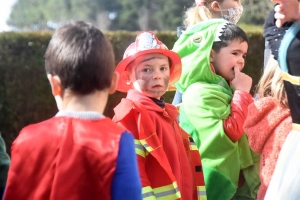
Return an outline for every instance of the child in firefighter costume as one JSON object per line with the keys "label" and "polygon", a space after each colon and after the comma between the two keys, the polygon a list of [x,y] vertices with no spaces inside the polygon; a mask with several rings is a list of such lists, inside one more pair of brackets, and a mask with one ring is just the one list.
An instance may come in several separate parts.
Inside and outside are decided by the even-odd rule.
{"label": "child in firefighter costume", "polygon": [[259,177],[259,156],[253,153],[249,147],[246,136],[243,132],[243,124],[247,114],[248,105],[253,102],[252,97],[249,93],[253,79],[239,71],[243,69],[248,46],[248,38],[244,31],[235,25],[222,19],[214,19],[196,24],[183,33],[175,44],[173,50],[179,54],[183,62],[182,75],[176,85],[177,90],[183,93],[183,101],[180,107],[180,126],[192,136],[198,147],[201,155],[207,193],[207,198],[213,200],[228,200],[234,197],[236,199],[255,199],[260,182]]}
{"label": "child in firefighter costume", "polygon": [[178,111],[173,105],[164,102],[162,95],[167,91],[169,87],[177,81],[181,73],[181,61],[179,56],[175,52],[171,51],[151,32],[146,31],[138,34],[135,41],[125,51],[123,60],[117,66],[116,71],[121,75],[117,85],[117,90],[123,92],[127,92],[127,97],[121,100],[120,104],[114,109],[115,113],[113,120],[127,129],[134,135],[135,141],[135,147],[142,186],[142,194],[144,199],[159,199],[166,200],[181,199],[185,200],[196,199],[206,199],[205,189],[200,156],[195,144],[188,134],[181,129],[177,121]]}
{"label": "child in firefighter costume", "polygon": [[281,150],[277,162],[276,167],[274,172],[265,197],[266,200],[277,200],[286,199],[293,200],[300,199],[300,192],[299,188],[300,182],[300,175],[299,171],[300,167],[300,99],[300,19],[287,30],[280,44],[278,57],[281,70],[282,70],[282,76],[287,95],[291,115],[293,124],[292,125],[292,130],[287,137]]}

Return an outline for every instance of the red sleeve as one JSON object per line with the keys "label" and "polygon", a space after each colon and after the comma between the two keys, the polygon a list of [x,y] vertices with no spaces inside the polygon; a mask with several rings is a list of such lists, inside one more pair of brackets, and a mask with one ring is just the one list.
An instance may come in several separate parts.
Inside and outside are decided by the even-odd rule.
{"label": "red sleeve", "polygon": [[[150,182],[149,182],[145,167],[146,158],[147,154],[145,149],[143,149],[143,145],[139,142],[138,138],[139,134],[138,121],[138,112],[135,110],[131,110],[121,119],[116,119],[114,116],[113,120],[114,122],[123,127],[127,130],[133,135],[135,142],[135,150],[137,158],[137,162],[139,171],[140,178],[142,186],[142,193],[146,192],[145,191],[145,188],[151,186]],[[125,110],[115,110],[116,113],[124,111]],[[152,192],[152,188],[148,188],[150,189]]]}
{"label": "red sleeve", "polygon": [[248,111],[248,107],[253,101],[252,95],[246,92],[238,90],[237,89],[234,93],[230,106],[231,106],[231,113],[228,118],[223,120],[224,130],[227,136],[234,142],[238,141],[241,137],[244,132],[243,127],[244,122],[247,116]]}

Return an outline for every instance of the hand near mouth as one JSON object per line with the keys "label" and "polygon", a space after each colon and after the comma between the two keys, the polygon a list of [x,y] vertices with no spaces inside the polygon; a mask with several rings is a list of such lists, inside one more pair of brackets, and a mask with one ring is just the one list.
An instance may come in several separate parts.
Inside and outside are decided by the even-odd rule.
{"label": "hand near mouth", "polygon": [[284,23],[290,21],[295,21],[300,19],[299,4],[299,2],[295,0],[271,0],[274,2],[279,3],[279,5],[276,5],[274,9],[275,13],[274,17],[276,20],[276,26],[279,28],[281,28]]}
{"label": "hand near mouth", "polygon": [[244,73],[240,71],[239,67],[234,67],[235,77],[232,81],[232,84],[236,90],[239,90],[244,91],[249,93],[252,85],[252,78]]}

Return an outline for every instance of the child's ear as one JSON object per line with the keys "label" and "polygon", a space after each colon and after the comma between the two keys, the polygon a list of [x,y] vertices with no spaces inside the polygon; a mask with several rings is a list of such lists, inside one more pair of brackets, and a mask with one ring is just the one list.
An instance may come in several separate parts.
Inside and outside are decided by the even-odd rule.
{"label": "child's ear", "polygon": [[210,57],[210,63],[213,63],[214,62],[215,52],[212,50],[211,49],[210,55],[209,59]]}
{"label": "child's ear", "polygon": [[217,1],[213,1],[210,6],[211,6],[211,9],[215,12],[220,12],[220,8],[221,10],[219,3]]}
{"label": "child's ear", "polygon": [[50,74],[48,74],[47,77],[50,83],[51,88],[53,96],[62,96],[62,92],[63,92],[60,78],[58,76],[54,76]]}
{"label": "child's ear", "polygon": [[130,75],[129,71],[124,71],[121,76],[120,78],[124,80],[126,82],[130,82]]}
{"label": "child's ear", "polygon": [[110,88],[109,89],[109,94],[113,94],[115,92],[117,83],[119,78],[119,74],[116,72],[114,72],[113,75]]}
{"label": "child's ear", "polygon": [[127,85],[131,85],[131,87],[134,81],[132,79],[132,74],[128,71],[127,70],[123,72],[120,78],[121,78],[123,82],[124,80]]}

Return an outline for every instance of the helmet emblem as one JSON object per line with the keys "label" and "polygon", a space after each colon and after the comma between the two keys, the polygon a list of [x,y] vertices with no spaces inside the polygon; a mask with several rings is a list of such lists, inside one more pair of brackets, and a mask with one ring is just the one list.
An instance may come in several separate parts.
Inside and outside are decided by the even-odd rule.
{"label": "helmet emblem", "polygon": [[142,33],[141,33],[137,39],[136,46],[137,44],[137,50],[141,51],[142,50],[153,49],[157,49],[161,47],[158,44],[158,42],[155,36],[152,34],[148,32],[144,32]]}

